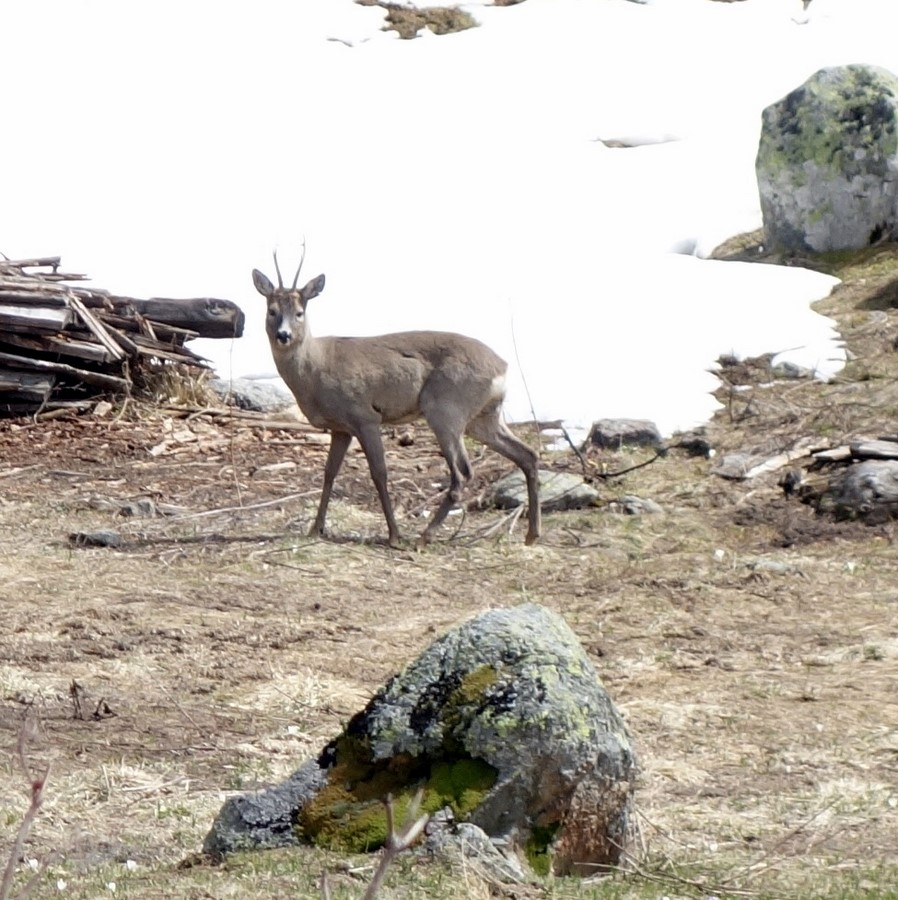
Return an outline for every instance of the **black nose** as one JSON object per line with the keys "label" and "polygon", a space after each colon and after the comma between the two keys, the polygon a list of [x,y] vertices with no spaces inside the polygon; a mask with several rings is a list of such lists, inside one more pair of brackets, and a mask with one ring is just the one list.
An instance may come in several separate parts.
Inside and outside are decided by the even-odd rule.
{"label": "black nose", "polygon": [[280,344],[285,344],[289,343],[291,336],[289,332],[284,330],[279,330],[277,333],[277,339]]}

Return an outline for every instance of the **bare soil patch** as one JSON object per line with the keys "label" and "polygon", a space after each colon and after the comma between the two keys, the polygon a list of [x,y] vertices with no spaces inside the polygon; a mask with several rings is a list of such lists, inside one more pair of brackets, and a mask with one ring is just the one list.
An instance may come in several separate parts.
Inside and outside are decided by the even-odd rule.
{"label": "bare soil patch", "polygon": [[[316,852],[257,854],[216,867],[188,865],[225,796],[279,781],[322,746],[385,680],[449,626],[486,608],[535,600],[561,613],[578,633],[632,730],[644,773],[636,797],[646,849],[631,874],[604,885],[563,884],[517,889],[519,896],[888,896],[898,876],[898,563],[894,524],[831,523],[778,488],[776,472],[744,483],[711,476],[712,461],[679,451],[603,485],[604,506],[545,517],[545,539],[529,548],[499,512],[471,510],[450,520],[440,541],[423,553],[391,550],[363,457],[351,450],[329,517],[335,540],[308,540],[327,447],[315,434],[161,404],[131,403],[119,417],[0,422],[0,741],[0,836],[10,842],[29,792],[13,754],[24,721],[30,721],[32,765],[52,764],[46,800],[26,848],[28,858],[56,857],[32,896],[85,896],[119,894],[136,897],[314,896],[317,872],[340,862]],[[863,305],[884,287],[866,268],[842,267],[846,285],[820,308],[838,319],[857,358],[836,384],[744,382],[749,390],[720,389],[725,406],[704,435],[721,452],[769,442],[785,445],[810,431],[835,440],[896,429],[896,308]],[[443,462],[423,428],[410,448],[388,439],[393,491],[406,534],[416,534],[444,481]],[[408,861],[384,896],[486,896],[504,891],[470,876],[460,894],[423,862]],[[661,515],[621,516],[610,503],[626,493],[652,498],[666,510]],[[475,460],[474,500],[510,464],[486,452]],[[587,469],[617,471],[651,454],[592,452]],[[71,533],[118,531],[121,548],[73,546]],[[571,451],[545,455],[545,464],[579,471],[581,463]],[[156,516],[123,515],[142,497],[154,501]],[[361,883],[345,873],[337,886],[358,897]]]}

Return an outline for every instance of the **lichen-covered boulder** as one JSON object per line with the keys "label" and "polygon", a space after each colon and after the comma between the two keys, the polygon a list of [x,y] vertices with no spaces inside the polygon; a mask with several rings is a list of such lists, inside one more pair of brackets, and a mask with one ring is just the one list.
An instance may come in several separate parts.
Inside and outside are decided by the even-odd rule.
{"label": "lichen-covered boulder", "polygon": [[879,241],[898,239],[898,79],[887,70],[870,65],[847,65],[821,69],[788,95],[764,109],[756,169],[766,241],[773,247],[785,251],[816,252],[860,248]]}
{"label": "lichen-covered boulder", "polygon": [[[347,851],[374,849],[386,838],[382,798],[393,795],[399,816],[419,786],[424,786],[423,807],[432,814],[449,806],[456,820],[474,823],[495,839],[500,837],[523,849],[538,872],[589,873],[618,862],[631,837],[630,820],[636,765],[626,728],[576,637],[561,617],[532,603],[511,609],[491,610],[443,635],[399,675],[395,676],[321,753],[284,784],[261,794],[233,798],[225,804],[205,841],[206,852],[221,853],[237,848],[307,842]],[[261,823],[267,810],[276,813],[276,823]]]}

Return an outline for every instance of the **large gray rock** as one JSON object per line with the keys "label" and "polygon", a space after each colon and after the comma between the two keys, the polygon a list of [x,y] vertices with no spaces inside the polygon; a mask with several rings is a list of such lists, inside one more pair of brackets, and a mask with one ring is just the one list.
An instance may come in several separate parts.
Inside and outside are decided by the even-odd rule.
{"label": "large gray rock", "polygon": [[821,69],[799,87],[764,110],[756,168],[766,239],[773,247],[787,251],[816,252],[860,248],[881,240],[898,238],[898,79],[889,71],[869,65],[850,65]]}
{"label": "large gray rock", "polygon": [[524,849],[536,870],[593,874],[599,868],[616,864],[628,845],[636,765],[626,728],[577,638],[561,618],[542,607],[530,604],[511,609],[491,610],[445,634],[381,690],[317,759],[301,768],[288,783],[254,796],[233,798],[225,804],[206,839],[205,849],[213,854],[250,846],[306,842],[351,852],[376,847],[386,838],[382,799],[389,792],[397,799],[397,815],[421,783],[424,787],[423,809],[433,814],[450,806],[455,819],[476,824],[490,837]]}

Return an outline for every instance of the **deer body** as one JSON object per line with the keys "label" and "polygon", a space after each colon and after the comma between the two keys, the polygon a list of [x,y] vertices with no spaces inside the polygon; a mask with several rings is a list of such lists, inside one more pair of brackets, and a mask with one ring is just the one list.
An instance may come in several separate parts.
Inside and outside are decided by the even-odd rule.
{"label": "deer body", "polygon": [[308,301],[324,289],[323,274],[297,290],[298,271],[292,288],[284,288],[278,271],[279,285],[276,289],[265,275],[254,269],[254,286],[268,301],[266,329],[277,370],[310,423],[332,433],[322,493],[312,533],[322,534],[331,491],[352,437],[359,439],[386,518],[390,545],[399,546],[400,536],[388,491],[381,425],[406,423],[424,418],[432,429],[450,469],[450,487],[419,541],[426,543],[460,497],[472,473],[463,440],[465,433],[498,451],[521,467],[527,481],[529,509],[527,543],[532,543],[540,534],[537,454],[510,432],[501,419],[507,364],[487,346],[474,338],[448,332],[414,331],[368,337],[314,337],[307,326],[305,312]]}

